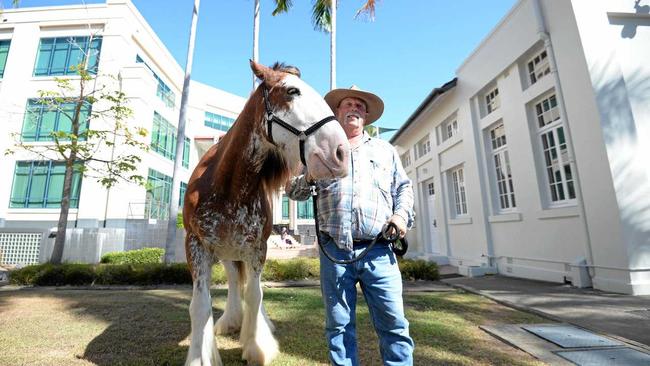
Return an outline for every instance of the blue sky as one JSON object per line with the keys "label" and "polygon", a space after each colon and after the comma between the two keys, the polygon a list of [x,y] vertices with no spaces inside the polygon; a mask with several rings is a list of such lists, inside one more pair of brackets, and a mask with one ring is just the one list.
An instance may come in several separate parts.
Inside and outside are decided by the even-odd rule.
{"label": "blue sky", "polygon": [[[352,18],[363,0],[339,0],[337,50],[337,88],[348,87],[353,84],[379,95],[385,102],[385,113],[376,124],[382,127],[397,128],[402,125],[433,88],[437,87],[452,79],[457,68],[516,2],[516,0],[378,0],[375,22]],[[252,78],[247,60],[252,57],[252,26],[253,0],[203,0],[201,4],[192,79],[245,97],[251,92]],[[261,0],[260,41],[260,61],[266,64],[282,61],[299,67],[305,80],[323,95],[329,90],[329,34],[313,30],[311,19],[312,0],[294,0],[294,6],[290,13],[272,17],[271,13],[274,7],[272,0]],[[185,65],[190,22],[193,0],[131,0],[181,65]],[[22,7],[77,3],[82,0],[21,0]],[[6,7],[10,0],[1,0]],[[105,1],[85,1],[92,4]],[[382,136],[389,138],[389,133]]]}

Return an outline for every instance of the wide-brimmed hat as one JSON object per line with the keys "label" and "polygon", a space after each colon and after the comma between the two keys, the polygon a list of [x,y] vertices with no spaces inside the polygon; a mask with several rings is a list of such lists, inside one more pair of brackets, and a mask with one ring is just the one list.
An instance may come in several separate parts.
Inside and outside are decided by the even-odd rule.
{"label": "wide-brimmed hat", "polygon": [[364,101],[366,103],[367,111],[367,115],[363,125],[369,125],[381,117],[384,109],[384,104],[381,98],[372,93],[361,90],[356,85],[352,85],[349,89],[335,89],[326,94],[324,98],[327,103],[335,113],[341,101],[346,98],[351,97],[357,98]]}

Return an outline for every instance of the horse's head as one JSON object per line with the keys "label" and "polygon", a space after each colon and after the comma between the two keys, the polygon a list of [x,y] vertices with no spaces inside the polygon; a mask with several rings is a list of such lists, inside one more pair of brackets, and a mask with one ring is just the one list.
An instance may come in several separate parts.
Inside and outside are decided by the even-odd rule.
{"label": "horse's head", "polygon": [[343,129],[335,119],[331,110],[322,97],[311,87],[307,84],[291,69],[283,69],[279,67],[270,68],[251,61],[251,67],[256,76],[264,82],[261,86],[265,107],[265,129],[267,138],[281,150],[292,172],[302,162],[307,165],[307,169],[315,179],[321,179],[341,177],[347,175],[348,165],[349,144]]}

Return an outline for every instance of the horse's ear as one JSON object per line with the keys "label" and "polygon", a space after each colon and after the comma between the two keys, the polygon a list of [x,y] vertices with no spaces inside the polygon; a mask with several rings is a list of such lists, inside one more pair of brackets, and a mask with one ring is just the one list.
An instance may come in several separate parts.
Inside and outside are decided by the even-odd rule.
{"label": "horse's ear", "polygon": [[270,74],[272,70],[270,68],[256,62],[252,60],[249,60],[250,64],[250,66],[254,74],[261,80],[266,80],[268,75]]}

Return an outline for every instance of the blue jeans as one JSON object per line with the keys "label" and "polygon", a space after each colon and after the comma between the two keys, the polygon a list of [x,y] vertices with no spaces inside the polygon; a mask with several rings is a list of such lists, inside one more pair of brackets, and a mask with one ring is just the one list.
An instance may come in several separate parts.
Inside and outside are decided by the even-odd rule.
{"label": "blue jeans", "polygon": [[[361,261],[346,265],[334,264],[320,252],[320,282],[326,313],[326,336],[329,348],[329,358],[333,365],[342,366],[359,366],[356,336],[356,316],[357,282],[359,282],[376,332],[379,338],[381,355],[385,366],[413,365],[413,353],[414,343],[409,334],[409,324],[404,315],[402,296],[402,280],[395,255],[386,243],[377,243]],[[331,238],[326,235],[321,235],[321,240],[329,254],[339,260],[357,257],[367,246],[355,247],[352,253],[339,249]]]}

